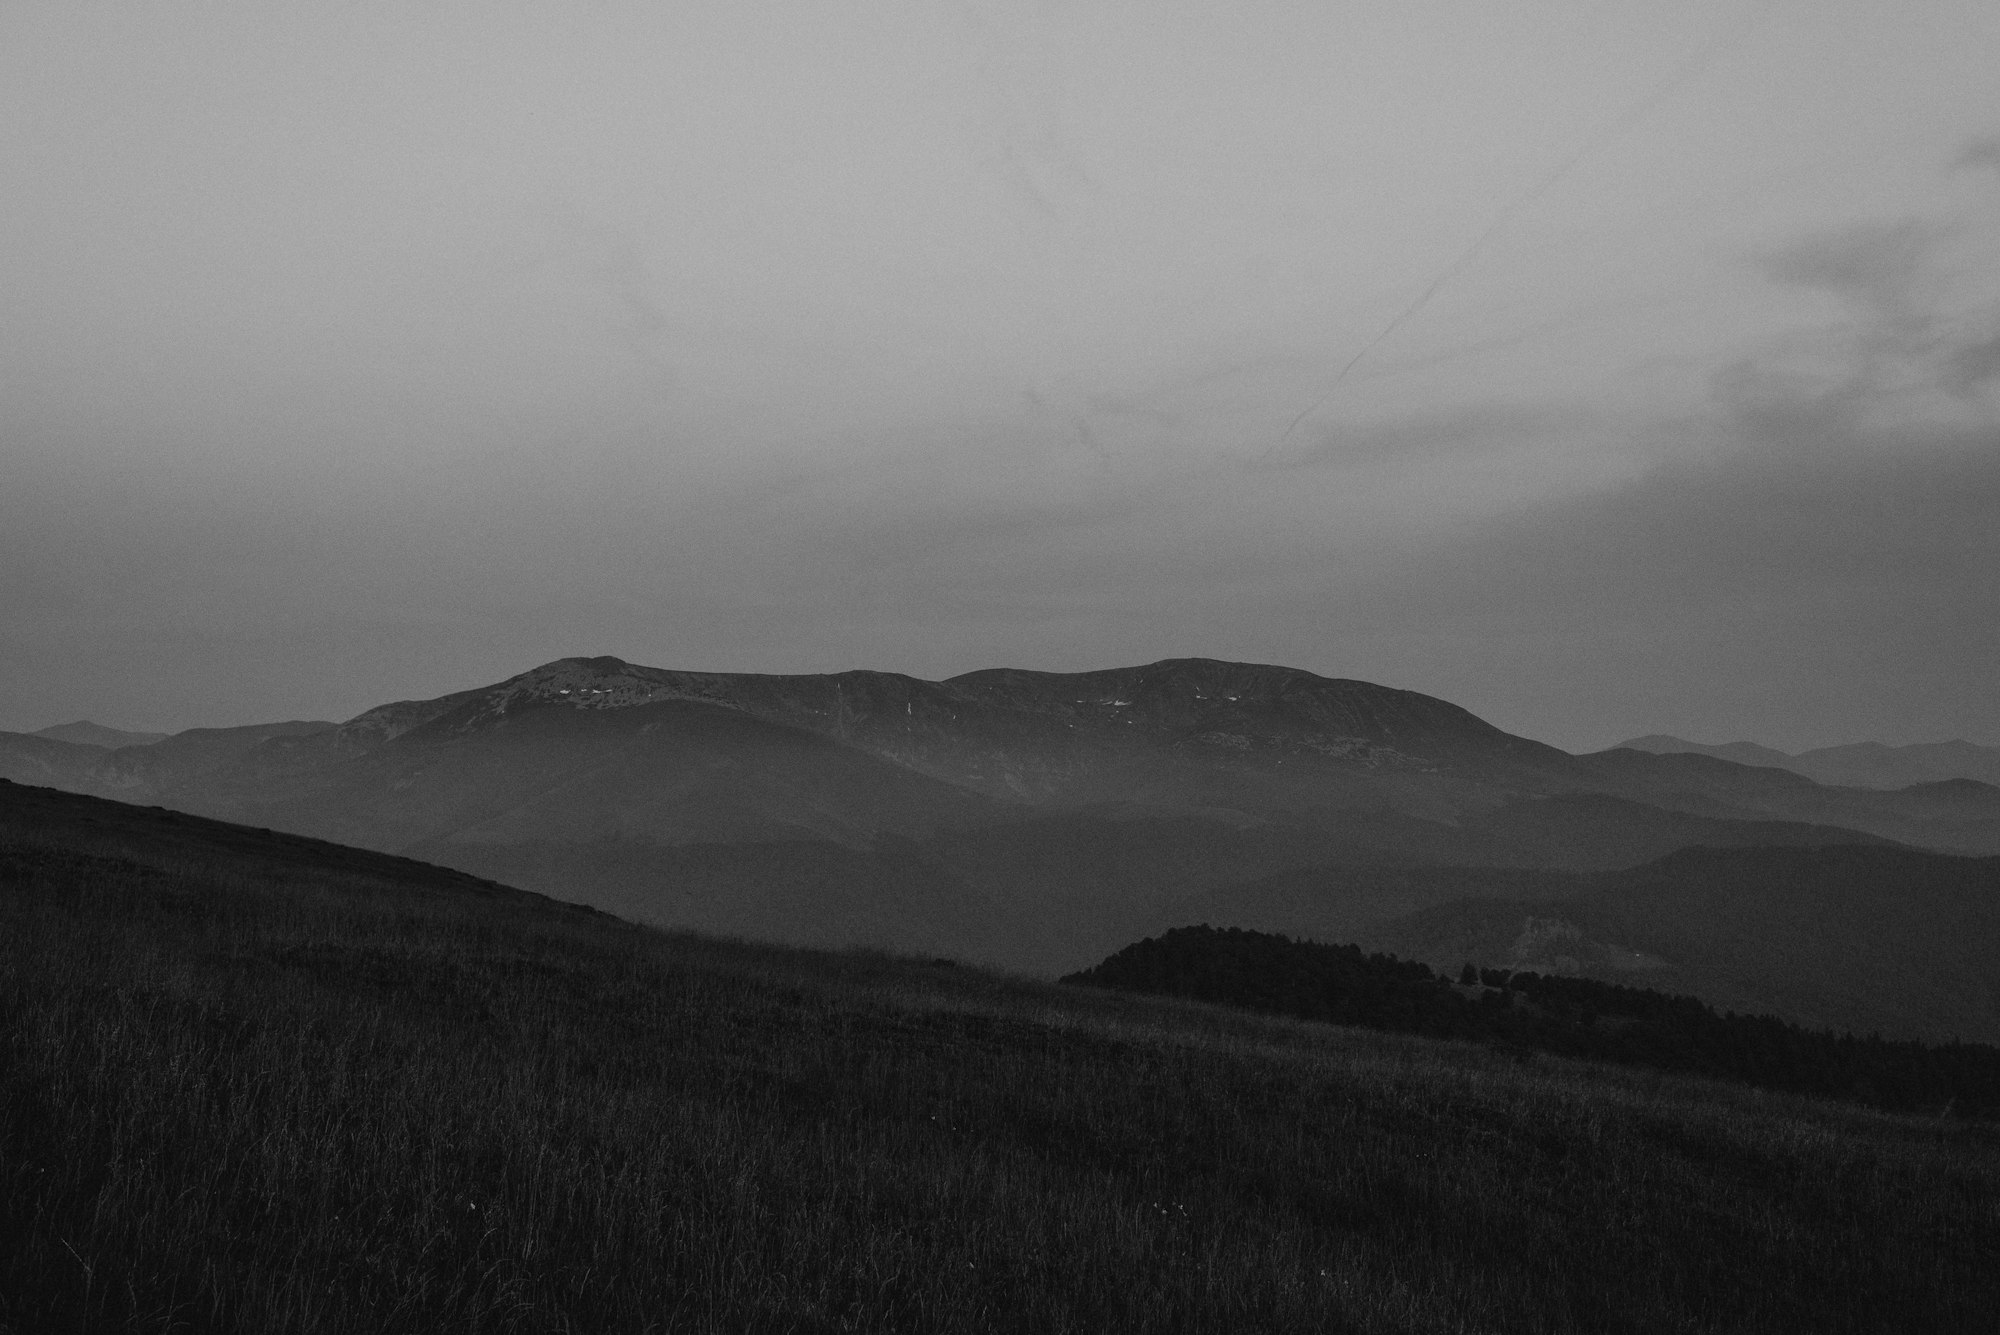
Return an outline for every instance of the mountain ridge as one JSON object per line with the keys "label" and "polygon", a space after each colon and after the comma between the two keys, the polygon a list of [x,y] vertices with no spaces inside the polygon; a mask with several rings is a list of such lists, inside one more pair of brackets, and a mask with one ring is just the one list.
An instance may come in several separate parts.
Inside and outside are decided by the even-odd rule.
{"label": "mountain ridge", "polygon": [[1816,748],[1792,754],[1755,743],[1740,741],[1717,745],[1697,743],[1667,734],[1651,734],[1624,741],[1607,750],[1630,749],[1656,754],[1695,753],[1746,764],[1786,769],[1825,785],[1891,789],[1962,778],[2000,786],[2000,747],[1986,747],[1961,740],[1899,745],[1871,741]]}
{"label": "mountain ridge", "polygon": [[540,710],[618,720],[588,729],[608,747],[641,725],[627,711],[672,703],[715,709],[821,737],[895,767],[1008,806],[1194,816],[1247,826],[1364,819],[1388,811],[1447,831],[1536,799],[1599,793],[1697,817],[1829,825],[1951,851],[2000,851],[2000,793],[1964,787],[1908,793],[1829,789],[1789,769],[1749,767],[1717,756],[1618,749],[1579,757],[1502,731],[1455,704],[1419,693],[1287,667],[1190,657],[1071,674],[995,667],[936,681],[867,670],[825,674],[736,674],[660,669],[601,656],[559,658],[482,687],[376,706],[338,724],[317,721],[189,731],[143,748],[104,752],[0,733],[0,773],[84,791],[194,805],[220,815],[291,809],[353,788],[382,754],[410,758],[476,739]]}
{"label": "mountain ridge", "polygon": [[690,672],[580,655],[426,700],[387,701],[346,719],[193,731],[144,748],[111,751],[0,733],[0,776],[408,855],[661,924],[790,942],[909,949],[1049,973],[1077,967],[1126,941],[1172,903],[1259,877],[1355,866],[1476,866],[1594,872],[1631,867],[1690,844],[1811,846],[1892,841],[1935,850],[2000,853],[2000,792],[1969,783],[1896,792],[1826,788],[1794,773],[1705,757],[1616,751],[1580,757],[1497,728],[1457,705],[1412,691],[1272,665],[1187,657],[1072,674],[995,667],[936,681],[871,670],[799,675]]}
{"label": "mountain ridge", "polygon": [[30,735],[47,738],[58,741],[114,749],[130,746],[142,746],[165,740],[173,734],[159,732],[126,730],[104,726],[88,720],[79,720],[37,730]]}

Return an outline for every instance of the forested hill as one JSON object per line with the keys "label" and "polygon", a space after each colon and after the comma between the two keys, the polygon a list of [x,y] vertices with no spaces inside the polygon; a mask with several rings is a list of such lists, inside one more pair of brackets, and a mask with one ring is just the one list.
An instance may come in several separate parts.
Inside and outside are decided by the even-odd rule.
{"label": "forested hill", "polygon": [[1891,1109],[2000,1118],[2000,1050],[1981,1044],[1928,1045],[1811,1031],[1772,1017],[1717,1012],[1697,999],[1585,979],[1467,968],[1456,984],[1419,962],[1271,934],[1203,926],[1176,929],[1126,947],[1098,965],[1061,980],[1067,983],[1183,997],[1339,1024],[1537,1049],[1570,1057],[1622,1063],[1735,1080],[1767,1088],[1856,1101]]}

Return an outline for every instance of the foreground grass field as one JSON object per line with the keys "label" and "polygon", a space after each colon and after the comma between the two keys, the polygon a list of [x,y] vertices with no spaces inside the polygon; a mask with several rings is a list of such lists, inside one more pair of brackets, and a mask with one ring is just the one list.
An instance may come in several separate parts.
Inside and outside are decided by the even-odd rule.
{"label": "foreground grass field", "polygon": [[788,951],[661,934],[407,863],[10,785],[0,789],[0,1330],[480,1331],[1990,1331],[2000,1292],[2000,1136],[1990,1124],[1904,1118],[1721,1085],[1009,979],[919,961]]}

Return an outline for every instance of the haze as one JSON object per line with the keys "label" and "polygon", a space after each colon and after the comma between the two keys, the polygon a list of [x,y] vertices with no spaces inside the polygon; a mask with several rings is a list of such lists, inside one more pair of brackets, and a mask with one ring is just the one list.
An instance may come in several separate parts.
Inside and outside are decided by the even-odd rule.
{"label": "haze", "polygon": [[1188,655],[1276,662],[1443,695],[1508,729],[1579,750],[1653,730],[1798,748],[1857,740],[2000,742],[2000,176],[2000,16],[1989,3],[1777,3],[707,4],[14,4],[0,5],[0,621],[0,728],[30,729],[76,717],[157,729],[326,716],[487,682],[569,653],[726,671],[1081,669]]}

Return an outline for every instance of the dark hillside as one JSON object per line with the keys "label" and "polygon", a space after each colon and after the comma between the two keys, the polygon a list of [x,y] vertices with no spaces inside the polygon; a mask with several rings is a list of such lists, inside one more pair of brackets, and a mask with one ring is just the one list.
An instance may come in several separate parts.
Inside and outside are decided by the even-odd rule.
{"label": "dark hillside", "polygon": [[2000,858],[1961,858],[1888,847],[1831,846],[1817,849],[1686,849],[1643,867],[1598,875],[1558,901],[1547,895],[1468,899],[1377,924],[1358,940],[1447,967],[1466,959],[1491,967],[1568,972],[1692,993],[1720,1007],[1773,1013],[1809,1025],[1909,1037],[2000,1042]]}
{"label": "dark hillside", "polygon": [[1047,985],[878,955],[799,952],[666,935],[407,862],[170,814],[0,786],[0,1331],[595,1331],[1985,1331],[1999,1296],[2000,1138],[1959,1118],[1914,1120],[1660,1075]]}
{"label": "dark hillside", "polygon": [[1369,867],[1348,865],[1312,867],[1290,870],[1178,899],[1161,911],[1134,937],[1156,935],[1176,927],[1206,924],[1296,936],[1324,942],[1365,941],[1399,928],[1421,911],[1458,903],[1504,904],[1509,914],[1520,903],[1548,904],[1587,892],[1594,880],[1582,873],[1513,867],[1447,866]]}
{"label": "dark hillside", "polygon": [[1465,967],[1457,985],[1422,963],[1345,945],[1292,940],[1281,935],[1205,927],[1181,928],[1129,946],[1063,982],[1185,997],[1341,1024],[1539,1049],[1563,1055],[1714,1076],[1767,1088],[1849,1099],[1890,1109],[2000,1120],[2000,1049],[1982,1045],[1899,1042],[1806,1030],[1769,1016],[1718,1014],[1694,998],[1593,980]]}
{"label": "dark hillside", "polygon": [[297,874],[345,877],[399,894],[443,895],[519,904],[562,917],[602,918],[592,909],[559,902],[453,870],[407,858],[271,830],[230,824],[156,807],[143,807],[0,780],[0,843],[24,866],[45,857],[99,859],[155,870],[211,868],[234,877],[271,877],[275,883]]}
{"label": "dark hillside", "polygon": [[1956,857],[1882,845],[1684,848],[1640,867],[1584,874],[1497,867],[1322,867],[1290,871],[1182,898],[1156,915],[1139,936],[1194,923],[1248,928],[1331,942],[1354,942],[1447,969],[1469,960],[1486,967],[1577,975],[1691,994],[1719,1008],[1770,1013],[1798,1023],[1909,1038],[2000,1042],[2000,859]]}

